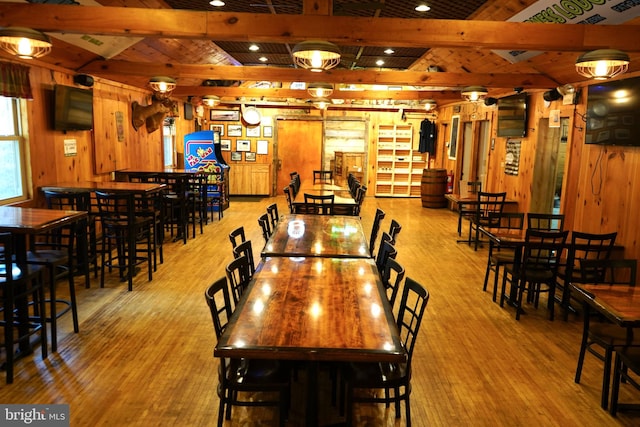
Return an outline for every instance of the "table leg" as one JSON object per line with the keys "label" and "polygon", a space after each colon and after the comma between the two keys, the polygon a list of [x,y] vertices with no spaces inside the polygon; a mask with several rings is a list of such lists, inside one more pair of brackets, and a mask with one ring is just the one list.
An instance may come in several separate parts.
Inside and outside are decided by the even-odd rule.
{"label": "table leg", "polygon": [[[29,328],[28,300],[25,295],[23,298],[16,300],[16,306],[19,324],[18,326],[19,336],[28,336]],[[21,270],[26,272],[28,267],[27,264],[27,258],[26,235],[22,234],[14,234],[14,241],[16,262]],[[32,348],[29,339],[19,341],[19,355],[18,357],[31,354]],[[47,342],[41,344],[46,346]]]}
{"label": "table leg", "polygon": [[308,365],[307,372],[307,393],[306,426],[311,427],[318,426],[318,382],[319,362],[315,361],[311,361]]}

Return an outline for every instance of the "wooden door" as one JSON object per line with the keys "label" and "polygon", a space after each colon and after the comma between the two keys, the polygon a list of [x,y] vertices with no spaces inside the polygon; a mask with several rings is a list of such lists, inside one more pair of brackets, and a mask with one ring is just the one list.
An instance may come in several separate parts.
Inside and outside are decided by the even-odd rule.
{"label": "wooden door", "polygon": [[323,139],[322,130],[322,120],[277,120],[277,147],[276,152],[278,169],[276,175],[276,194],[283,194],[283,188],[288,185],[291,179],[289,174],[295,170],[299,173],[303,184],[313,180],[313,169],[321,169],[322,155],[322,143]]}

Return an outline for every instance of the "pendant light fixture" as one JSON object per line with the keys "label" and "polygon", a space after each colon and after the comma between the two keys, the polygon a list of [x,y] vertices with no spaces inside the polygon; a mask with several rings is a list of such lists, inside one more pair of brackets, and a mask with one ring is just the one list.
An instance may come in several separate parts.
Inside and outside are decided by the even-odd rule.
{"label": "pendant light fixture", "polygon": [[433,99],[426,99],[421,101],[422,105],[423,104],[426,111],[430,111],[434,109],[437,105],[436,101]]}
{"label": "pendant light fixture", "polygon": [[319,109],[324,110],[331,104],[331,100],[323,97],[324,98],[317,98],[312,101],[315,106]]}
{"label": "pendant light fixture", "polygon": [[308,93],[314,98],[321,97],[327,97],[332,94],[334,89],[332,84],[326,83],[310,83],[307,88]]}
{"label": "pendant light fixture", "polygon": [[477,102],[482,100],[488,95],[488,91],[485,87],[481,86],[470,86],[462,88],[461,95],[468,101],[473,102]]}
{"label": "pendant light fixture", "polygon": [[206,95],[202,97],[202,99],[203,103],[209,107],[213,107],[219,104],[220,100],[221,99],[217,96],[213,95]]}
{"label": "pendant light fixture", "polygon": [[332,43],[324,41],[304,41],[295,45],[292,51],[294,65],[316,72],[319,72],[333,68],[340,63],[341,55],[339,48]]}
{"label": "pendant light fixture", "polygon": [[173,90],[175,89],[176,85],[176,80],[170,77],[164,76],[155,76],[150,79],[149,85],[154,92],[158,95],[164,97],[168,97]]}
{"label": "pendant light fixture", "polygon": [[585,77],[600,80],[605,80],[614,77],[627,71],[630,59],[626,53],[619,50],[609,49],[601,49],[588,52],[577,58],[575,66],[578,73]]}
{"label": "pendant light fixture", "polygon": [[48,54],[51,50],[52,45],[49,37],[45,34],[39,31],[27,28],[15,27],[0,28],[0,48],[15,56],[24,59],[32,59],[39,58]]}

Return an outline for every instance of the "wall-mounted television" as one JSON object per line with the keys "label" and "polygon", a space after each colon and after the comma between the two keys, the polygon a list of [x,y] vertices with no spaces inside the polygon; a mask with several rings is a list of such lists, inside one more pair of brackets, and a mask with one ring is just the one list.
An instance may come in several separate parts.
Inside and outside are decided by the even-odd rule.
{"label": "wall-mounted television", "polygon": [[523,92],[498,99],[497,104],[498,111],[497,122],[497,137],[526,137],[527,125],[528,95]]}
{"label": "wall-mounted television", "polygon": [[588,144],[597,144],[635,146],[640,146],[640,78],[632,78],[623,80],[604,82],[590,85],[588,89],[585,141]]}
{"label": "wall-mounted television", "polygon": [[56,85],[54,89],[54,129],[63,131],[78,130],[91,130],[93,127],[93,94],[92,90],[78,88],[72,86]]}

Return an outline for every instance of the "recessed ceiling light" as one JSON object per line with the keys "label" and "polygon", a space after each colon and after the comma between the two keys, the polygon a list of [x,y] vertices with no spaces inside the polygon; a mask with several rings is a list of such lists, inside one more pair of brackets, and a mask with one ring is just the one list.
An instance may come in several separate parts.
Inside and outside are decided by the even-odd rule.
{"label": "recessed ceiling light", "polygon": [[268,60],[268,58],[263,56],[264,57],[260,57],[259,60],[262,62],[267,62]]}
{"label": "recessed ceiling light", "polygon": [[389,48],[385,50],[384,49],[384,53],[390,55],[395,53],[395,51],[393,49]]}
{"label": "recessed ceiling light", "polygon": [[211,0],[209,4],[215,7],[221,7],[225,5],[225,2],[221,0]]}
{"label": "recessed ceiling light", "polygon": [[380,59],[376,61],[376,65],[380,66],[384,65],[384,61]]}
{"label": "recessed ceiling light", "polygon": [[420,4],[415,7],[415,9],[416,11],[421,12],[426,12],[430,10],[431,9],[428,5],[424,4]]}
{"label": "recessed ceiling light", "polygon": [[252,44],[249,46],[249,50],[252,51],[258,51],[260,49],[259,46],[255,44]]}

